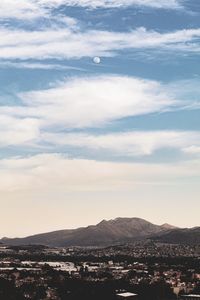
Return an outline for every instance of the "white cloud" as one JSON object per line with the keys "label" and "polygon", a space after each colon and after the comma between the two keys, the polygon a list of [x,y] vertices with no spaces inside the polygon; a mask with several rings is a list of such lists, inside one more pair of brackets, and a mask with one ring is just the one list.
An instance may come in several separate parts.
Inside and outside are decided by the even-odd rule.
{"label": "white cloud", "polygon": [[77,147],[81,147],[103,151],[101,150],[108,151],[114,155],[131,156],[140,156],[149,155],[153,154],[156,150],[165,149],[175,149],[180,151],[184,151],[188,153],[194,153],[199,152],[200,146],[200,132],[182,131],[166,131],[136,131],[120,133],[113,133],[101,135],[81,134],[44,134],[43,137],[44,140],[52,144],[61,145],[67,145]]}
{"label": "white cloud", "polygon": [[43,8],[37,4],[37,1],[27,0],[1,0],[0,5],[0,18],[3,19],[3,18],[7,19],[11,18],[24,19],[31,19],[40,17],[45,15],[45,12]]}
{"label": "white cloud", "polygon": [[43,144],[42,136],[47,130],[51,132],[51,128],[56,129],[58,132],[63,129],[102,126],[113,121],[124,117],[163,111],[177,104],[175,100],[162,91],[163,87],[158,82],[127,77],[111,76],[106,76],[68,79],[67,81],[52,88],[45,90],[22,93],[17,97],[22,100],[19,105],[13,104],[12,106],[0,105],[0,146],[3,147],[11,145],[18,145],[26,143],[28,145],[39,141]]}
{"label": "white cloud", "polygon": [[26,69],[30,69],[37,70],[35,69],[48,70],[55,70],[64,71],[69,70],[84,71],[84,69],[68,65],[56,64],[39,63],[35,62],[36,63],[26,62],[22,62],[4,61],[0,61],[0,67],[3,68],[7,68]]}
{"label": "white cloud", "polygon": [[[52,21],[56,21],[55,17],[51,14],[53,8],[59,7],[62,3],[64,1],[55,1],[47,0],[43,1],[37,0],[1,0],[0,5],[0,18],[3,19],[17,19],[25,21],[32,21],[39,18],[47,18],[47,19],[51,18]],[[75,19],[66,16],[62,16],[62,22],[66,22],[69,25],[75,25],[76,22]],[[58,11],[57,15],[58,19],[60,16],[59,12]]]}
{"label": "white cloud", "polygon": [[181,1],[177,0],[117,0],[1,0],[0,5],[0,19],[8,19],[12,18],[21,19],[31,20],[40,17],[50,17],[53,9],[62,6],[60,5],[73,6],[78,6],[94,8],[103,7],[109,7],[134,6],[143,6],[156,8],[171,9],[178,9],[182,8]]}
{"label": "white cloud", "polygon": [[51,5],[55,7],[56,6],[64,5],[75,6],[90,7],[94,8],[103,7],[112,7],[133,6],[143,6],[156,8],[171,9],[177,9],[182,8],[182,5],[180,0],[39,0],[37,1],[41,4]]}
{"label": "white cloud", "polygon": [[38,8],[37,6],[32,3],[34,2],[23,0],[18,1],[14,0],[1,0],[0,5],[0,18],[17,18],[31,18],[35,16],[38,12]]}
{"label": "white cloud", "polygon": [[18,96],[23,100],[23,106],[15,106],[13,107],[1,106],[0,113],[10,115],[21,118],[27,117],[39,119],[42,129],[53,126],[60,128],[76,128],[102,126],[109,122],[126,117],[146,114],[154,112],[160,112],[169,109],[179,104],[173,98],[168,96],[161,84],[155,81],[145,80],[123,76],[106,76],[76,78],[69,80],[61,84],[56,87],[45,90],[22,93]]}
{"label": "white cloud", "polygon": [[61,27],[51,28],[46,28],[39,31],[14,30],[1,27],[0,32],[1,37],[0,44],[0,59],[18,59],[22,60],[29,59],[44,59],[51,58],[64,59],[99,56],[115,56],[120,50],[133,49],[144,49],[177,51],[177,53],[182,52],[199,52],[200,47],[199,43],[200,33],[200,29],[188,29],[165,33],[161,33],[154,31],[149,31],[144,28],[140,28],[124,33],[104,31],[90,30],[82,32],[78,28],[74,30],[69,27],[65,28]]}
{"label": "white cloud", "polygon": [[0,192],[24,191],[41,192],[51,193],[51,191],[65,192],[92,191],[101,191],[134,190],[136,185],[156,184],[175,184],[175,180],[180,180],[193,178],[199,176],[200,166],[200,161],[189,161],[184,163],[164,164],[121,163],[102,162],[80,159],[74,159],[72,160],[57,154],[42,154],[26,158],[13,158],[0,160]]}
{"label": "white cloud", "polygon": [[[193,131],[158,131],[136,131],[129,129],[129,132],[120,132],[101,135],[89,134],[67,133],[63,134],[64,131],[73,129],[92,128],[105,126],[112,122],[123,118],[152,113],[158,113],[176,109],[181,109],[189,104],[185,98],[183,102],[176,100],[176,94],[175,85],[170,89],[170,84],[165,85],[156,81],[146,80],[125,76],[103,75],[105,76],[71,78],[48,89],[44,90],[25,92],[18,95],[18,99],[21,99],[21,103],[10,106],[0,105],[0,119],[1,131],[0,146],[3,147],[10,145],[18,145],[26,143],[27,146],[36,143],[42,147],[47,142],[52,149],[56,145],[65,145],[106,151],[115,155],[133,156],[146,155],[150,155],[157,150],[169,148],[174,149],[181,150],[186,153],[188,148],[192,146],[199,147],[200,133]],[[180,84],[178,84],[178,89],[180,89]]]}
{"label": "white cloud", "polygon": [[17,118],[7,115],[2,115],[1,113],[0,118],[0,147],[2,147],[14,145],[20,145],[36,140],[39,136],[39,123],[37,119],[33,118],[22,118],[24,119]]}
{"label": "white cloud", "polygon": [[141,131],[139,132],[131,131],[123,133],[113,133],[102,135],[80,134],[62,134],[63,131],[70,129],[92,128],[104,126],[116,120],[128,117],[153,113],[163,112],[175,109],[181,109],[189,104],[187,101],[177,101],[173,94],[177,95],[174,85],[170,91],[170,84],[167,86],[156,81],[146,80],[132,77],[122,76],[104,75],[105,76],[71,78],[62,83],[58,83],[54,87],[44,90],[25,92],[18,95],[18,99],[21,99],[21,103],[10,106],[4,105],[0,106],[1,138],[0,143],[1,147],[23,143],[28,143],[37,142],[41,145],[47,142],[52,147],[56,144],[87,148],[92,149],[103,149],[118,155],[149,155],[158,150],[164,148],[184,149],[191,146],[198,146],[200,137],[198,132],[170,131]]}
{"label": "white cloud", "polygon": [[192,145],[187,147],[183,149],[183,153],[184,152],[188,154],[195,155],[200,155],[200,144],[199,146],[200,142],[199,141],[200,139],[198,139],[198,145]]}

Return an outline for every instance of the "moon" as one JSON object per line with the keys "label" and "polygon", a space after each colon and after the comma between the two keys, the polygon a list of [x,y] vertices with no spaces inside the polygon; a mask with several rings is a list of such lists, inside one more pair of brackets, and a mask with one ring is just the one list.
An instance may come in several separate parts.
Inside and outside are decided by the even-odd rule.
{"label": "moon", "polygon": [[95,57],[94,56],[93,61],[95,64],[100,64],[101,62],[101,61],[100,57]]}

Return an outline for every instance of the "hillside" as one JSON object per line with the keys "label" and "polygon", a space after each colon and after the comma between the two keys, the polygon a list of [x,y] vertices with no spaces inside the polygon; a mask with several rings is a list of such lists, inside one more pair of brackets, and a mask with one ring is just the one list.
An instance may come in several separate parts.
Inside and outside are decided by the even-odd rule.
{"label": "hillside", "polygon": [[200,227],[194,227],[196,228],[187,229],[189,228],[181,229],[174,229],[157,236],[153,237],[153,239],[159,241],[159,242],[175,244],[200,244]]}

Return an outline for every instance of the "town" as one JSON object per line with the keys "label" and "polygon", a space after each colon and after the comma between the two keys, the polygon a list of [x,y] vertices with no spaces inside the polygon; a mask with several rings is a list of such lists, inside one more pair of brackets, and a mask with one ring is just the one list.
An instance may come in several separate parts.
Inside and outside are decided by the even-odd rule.
{"label": "town", "polygon": [[200,299],[200,246],[178,245],[161,244],[150,241],[138,242],[133,244],[119,245],[101,248],[94,247],[86,248],[75,247],[65,248],[51,248],[40,245],[18,246],[7,246],[3,244],[0,247],[0,299],[11,300],[39,299],[72,300],[94,299],[98,300],[103,299],[113,300],[117,299],[160,300],[185,299]]}

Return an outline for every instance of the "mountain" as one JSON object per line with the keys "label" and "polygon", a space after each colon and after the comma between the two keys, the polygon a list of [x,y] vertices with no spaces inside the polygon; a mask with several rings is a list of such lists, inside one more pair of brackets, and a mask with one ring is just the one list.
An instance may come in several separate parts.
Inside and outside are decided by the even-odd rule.
{"label": "mountain", "polygon": [[153,224],[145,220],[138,218],[119,218],[107,221],[105,220],[96,225],[72,230],[63,230],[29,236],[24,238],[17,238],[11,239],[5,238],[0,241],[10,245],[15,245],[40,244],[51,246],[100,246],[133,241],[146,238],[164,233],[169,227],[166,229],[165,227]]}
{"label": "mountain", "polygon": [[195,228],[190,228],[180,229],[176,228],[172,230],[167,231],[153,237],[154,240],[165,243],[178,244],[200,244],[200,227],[193,227]]}

